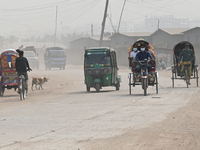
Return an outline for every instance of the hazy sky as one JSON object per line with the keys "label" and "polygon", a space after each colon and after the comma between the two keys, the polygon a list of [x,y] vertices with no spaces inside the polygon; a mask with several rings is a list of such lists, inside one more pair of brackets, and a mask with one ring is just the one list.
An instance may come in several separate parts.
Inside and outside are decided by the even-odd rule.
{"label": "hazy sky", "polygon": [[[0,30],[0,34],[4,35],[17,34],[25,37],[38,32],[44,34],[48,33],[53,34],[55,29],[55,22],[56,6],[58,6],[58,21],[57,28],[60,32],[62,28],[66,26],[70,26],[74,28],[78,26],[82,26],[88,23],[88,25],[92,23],[101,25],[103,17],[105,6],[106,0],[6,0],[0,0],[1,3],[0,8],[0,22],[1,26]],[[185,18],[190,18],[191,20],[200,18],[200,13],[198,13],[200,4],[200,0],[127,0],[125,7],[121,24],[126,24],[127,28],[133,29],[133,23],[144,21],[145,17],[159,16],[166,15],[173,15],[178,18],[178,17]],[[109,18],[107,18],[106,27],[106,31],[112,31],[111,21],[115,28],[117,28],[120,15],[124,0],[109,0],[109,5],[108,14]],[[81,31],[84,32],[90,32],[88,31]],[[95,31],[95,25],[94,28]]]}

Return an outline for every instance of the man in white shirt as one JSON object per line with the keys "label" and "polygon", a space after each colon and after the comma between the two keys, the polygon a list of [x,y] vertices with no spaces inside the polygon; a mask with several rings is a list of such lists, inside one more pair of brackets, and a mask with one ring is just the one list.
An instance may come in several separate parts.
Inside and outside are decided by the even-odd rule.
{"label": "man in white shirt", "polygon": [[131,51],[130,56],[131,60],[134,60],[136,55],[137,55],[138,51],[138,49],[136,45],[133,45],[132,52]]}

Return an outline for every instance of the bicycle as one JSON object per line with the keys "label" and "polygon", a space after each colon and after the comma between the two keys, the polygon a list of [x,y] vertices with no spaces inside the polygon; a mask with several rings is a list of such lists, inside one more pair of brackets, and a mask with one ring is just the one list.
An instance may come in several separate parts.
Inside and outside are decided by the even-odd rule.
{"label": "bicycle", "polygon": [[189,75],[190,77],[188,70],[189,66],[187,66],[191,64],[189,60],[188,62],[184,62],[180,63],[184,66],[184,72],[185,78],[184,78],[186,82],[187,87],[187,89],[190,83],[189,82]]}
{"label": "bicycle", "polygon": [[[25,75],[23,74],[24,73],[20,74],[18,79],[19,85],[18,89],[19,87],[18,91],[20,92],[18,92],[20,96],[20,100],[26,99],[26,98],[28,91],[28,85],[26,85]],[[29,72],[32,70],[28,70]]]}

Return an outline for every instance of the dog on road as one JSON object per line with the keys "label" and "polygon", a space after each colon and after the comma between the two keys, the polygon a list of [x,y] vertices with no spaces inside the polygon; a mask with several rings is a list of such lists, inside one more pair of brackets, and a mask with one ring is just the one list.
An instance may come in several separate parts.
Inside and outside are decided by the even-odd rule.
{"label": "dog on road", "polygon": [[38,77],[33,77],[32,80],[32,89],[33,91],[33,87],[35,84],[35,88],[38,89],[37,87],[39,84],[39,91],[41,87],[42,90],[43,89],[42,85],[49,80],[48,79],[47,77],[43,77],[37,78]]}

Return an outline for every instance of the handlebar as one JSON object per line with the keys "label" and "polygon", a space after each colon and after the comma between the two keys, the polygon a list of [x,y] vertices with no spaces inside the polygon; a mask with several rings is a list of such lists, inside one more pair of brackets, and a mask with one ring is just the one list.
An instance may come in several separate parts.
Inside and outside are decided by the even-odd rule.
{"label": "handlebar", "polygon": [[29,71],[29,72],[33,70],[31,68],[26,70]]}
{"label": "handlebar", "polygon": [[149,64],[147,63],[151,60],[145,60],[139,61],[138,59],[138,62],[142,65]]}

